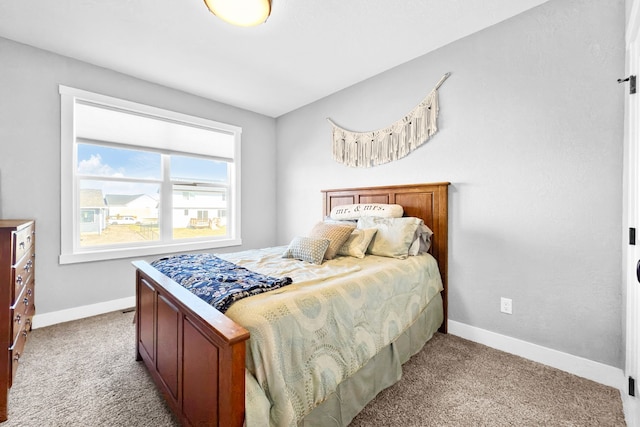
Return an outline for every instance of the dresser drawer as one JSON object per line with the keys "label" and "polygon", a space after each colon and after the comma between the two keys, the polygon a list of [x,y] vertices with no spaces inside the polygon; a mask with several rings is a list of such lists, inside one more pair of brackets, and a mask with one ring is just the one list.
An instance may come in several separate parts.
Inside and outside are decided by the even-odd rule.
{"label": "dresser drawer", "polygon": [[32,281],[33,273],[35,265],[35,258],[34,249],[32,246],[19,262],[18,264],[12,267],[12,281],[14,285],[14,291],[12,295],[12,303],[13,305],[20,294],[25,286]]}
{"label": "dresser drawer", "polygon": [[12,322],[11,329],[12,333],[11,336],[15,338],[19,330],[26,325],[30,325],[30,321],[27,321],[28,318],[33,316],[35,312],[35,304],[34,306],[35,297],[34,293],[35,285],[34,281],[31,281],[23,288],[21,293],[18,296],[14,304],[10,307]]}
{"label": "dresser drawer", "polygon": [[30,224],[14,232],[14,244],[13,248],[14,252],[13,257],[12,264],[19,262],[24,255],[28,252],[33,245],[35,240],[35,232],[34,223],[30,223]]}
{"label": "dresser drawer", "polygon": [[16,336],[12,346],[9,348],[10,358],[10,368],[11,376],[8,378],[9,382],[8,387],[11,387],[14,378],[18,368],[20,361],[28,336],[30,332],[31,319],[28,319],[30,324],[26,325],[26,324],[21,328]]}
{"label": "dresser drawer", "polygon": [[33,304],[34,298],[34,288],[32,284],[24,288],[23,293],[19,296],[20,300],[15,304],[11,308],[12,323],[11,328],[11,336],[15,342],[15,340],[21,329],[25,328],[30,331],[31,327],[31,320],[35,312],[35,305]]}
{"label": "dresser drawer", "polygon": [[13,343],[9,349],[10,355],[10,369],[11,375],[9,378],[9,387],[11,387],[13,379],[18,368],[25,344],[32,327],[32,320],[35,313],[35,307],[33,303],[34,299],[34,281],[31,281],[23,287],[22,291],[18,296],[18,301],[11,307],[12,321],[12,333]]}

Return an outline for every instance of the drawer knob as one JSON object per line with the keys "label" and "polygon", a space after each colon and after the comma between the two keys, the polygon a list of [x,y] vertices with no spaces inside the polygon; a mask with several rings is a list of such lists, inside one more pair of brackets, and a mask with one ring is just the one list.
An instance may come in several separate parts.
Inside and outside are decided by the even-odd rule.
{"label": "drawer knob", "polygon": [[20,285],[22,284],[23,280],[22,276],[20,275],[18,275],[16,279],[16,282]]}
{"label": "drawer knob", "polygon": [[27,236],[27,242],[30,243],[31,243],[31,236],[29,236],[31,235]]}
{"label": "drawer knob", "polygon": [[24,249],[25,247],[25,242],[20,242],[19,244],[19,248]]}
{"label": "drawer knob", "polygon": [[30,287],[27,291],[27,295],[30,296],[34,295],[33,294],[33,291]]}
{"label": "drawer knob", "polygon": [[29,299],[25,297],[23,300],[24,305],[27,306],[29,305]]}
{"label": "drawer knob", "polygon": [[21,323],[21,316],[22,315],[18,314],[15,316],[15,320],[13,320],[19,324]]}
{"label": "drawer knob", "polygon": [[17,353],[14,357],[14,359],[12,359],[16,362],[19,362],[21,356],[20,353]]}
{"label": "drawer knob", "polygon": [[28,331],[26,330],[25,329],[22,333],[22,334],[25,339],[25,341],[28,336]]}

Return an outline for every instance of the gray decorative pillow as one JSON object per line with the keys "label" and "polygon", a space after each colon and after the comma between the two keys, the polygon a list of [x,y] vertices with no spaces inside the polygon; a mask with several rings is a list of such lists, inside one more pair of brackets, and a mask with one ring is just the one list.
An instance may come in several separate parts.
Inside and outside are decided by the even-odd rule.
{"label": "gray decorative pillow", "polygon": [[355,227],[355,226],[335,224],[320,222],[314,226],[309,235],[309,237],[330,239],[330,243],[323,257],[328,260],[332,259],[337,255],[338,251],[351,234]]}
{"label": "gray decorative pillow", "polygon": [[288,247],[282,255],[283,258],[293,258],[315,264],[322,264],[325,254],[330,243],[330,239],[297,236],[293,239]]}
{"label": "gray decorative pillow", "polygon": [[375,255],[403,259],[409,257],[409,249],[414,240],[416,231],[421,224],[423,224],[423,220],[414,217],[392,218],[365,217],[358,220],[358,229],[376,228],[377,230],[368,249],[368,253]]}

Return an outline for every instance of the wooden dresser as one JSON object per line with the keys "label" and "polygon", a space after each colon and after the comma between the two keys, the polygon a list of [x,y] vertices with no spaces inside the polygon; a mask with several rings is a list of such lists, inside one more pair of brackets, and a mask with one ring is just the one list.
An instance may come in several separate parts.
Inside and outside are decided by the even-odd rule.
{"label": "wooden dresser", "polygon": [[0,422],[7,420],[8,406],[8,392],[18,367],[32,323],[32,319],[35,312],[34,295],[35,277],[34,273],[35,261],[35,222],[31,220],[0,220]]}

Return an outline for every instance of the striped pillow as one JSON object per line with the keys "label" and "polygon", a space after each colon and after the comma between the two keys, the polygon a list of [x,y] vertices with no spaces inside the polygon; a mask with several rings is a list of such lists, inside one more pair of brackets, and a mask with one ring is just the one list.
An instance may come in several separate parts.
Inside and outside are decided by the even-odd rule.
{"label": "striped pillow", "polygon": [[329,260],[335,258],[339,250],[349,237],[355,228],[355,226],[319,222],[314,226],[308,237],[329,239],[330,243],[324,255],[324,259]]}

